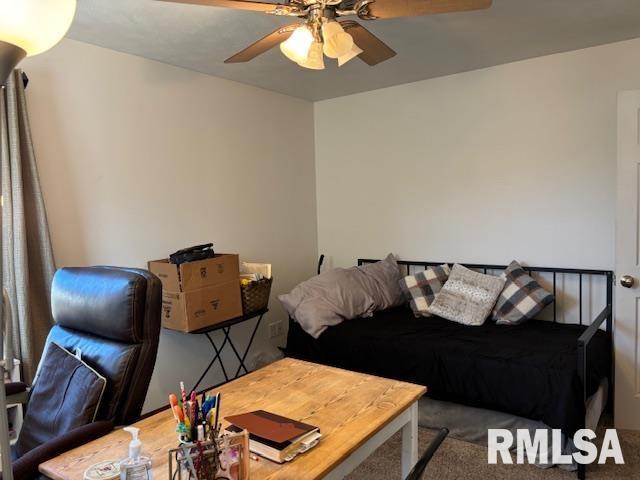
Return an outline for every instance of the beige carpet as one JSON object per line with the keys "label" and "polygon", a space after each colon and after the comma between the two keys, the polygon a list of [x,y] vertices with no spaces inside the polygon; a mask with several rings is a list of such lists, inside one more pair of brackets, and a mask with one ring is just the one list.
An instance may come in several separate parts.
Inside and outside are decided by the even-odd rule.
{"label": "beige carpet", "polygon": [[[458,440],[448,437],[429,463],[425,472],[424,479],[445,480],[468,479],[497,480],[570,480],[578,478],[576,473],[554,468],[544,470],[531,465],[487,465],[487,451],[485,447]],[[626,465],[618,465],[611,463],[603,465],[592,465],[587,467],[587,480],[640,479],[640,432],[617,430]],[[401,439],[398,433],[382,446],[348,477],[348,480],[388,480],[400,478],[400,461]],[[425,450],[434,433],[430,430],[419,428],[420,453]],[[597,437],[602,438],[601,431]]]}

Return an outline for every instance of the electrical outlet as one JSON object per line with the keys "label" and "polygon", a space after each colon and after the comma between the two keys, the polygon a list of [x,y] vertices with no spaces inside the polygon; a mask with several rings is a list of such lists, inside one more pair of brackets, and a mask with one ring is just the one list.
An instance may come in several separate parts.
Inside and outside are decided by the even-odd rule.
{"label": "electrical outlet", "polygon": [[281,336],[283,333],[283,329],[282,322],[280,321],[278,322],[274,322],[270,324],[269,325],[269,338],[275,338]]}

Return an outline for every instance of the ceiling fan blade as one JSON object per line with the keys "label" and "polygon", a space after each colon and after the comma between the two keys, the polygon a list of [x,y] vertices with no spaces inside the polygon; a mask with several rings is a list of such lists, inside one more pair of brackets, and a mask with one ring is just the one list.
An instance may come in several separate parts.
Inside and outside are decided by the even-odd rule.
{"label": "ceiling fan blade", "polygon": [[353,38],[355,44],[364,51],[358,57],[369,65],[373,66],[391,58],[396,55],[396,52],[365,28],[356,22],[348,20],[339,22],[342,26]]}
{"label": "ceiling fan blade", "polygon": [[367,6],[369,17],[384,19],[409,16],[417,16],[457,12],[485,9],[491,7],[493,0],[376,0]]}
{"label": "ceiling fan blade", "polygon": [[250,0],[157,0],[162,2],[198,5],[206,6],[223,7],[242,10],[247,10],[261,12],[272,12],[278,10],[282,12],[288,12],[298,9],[285,4],[252,1]]}
{"label": "ceiling fan blade", "polygon": [[250,61],[257,56],[269,50],[278,44],[288,39],[292,33],[301,24],[292,24],[280,28],[262,38],[231,57],[226,59],[224,63],[238,63]]}

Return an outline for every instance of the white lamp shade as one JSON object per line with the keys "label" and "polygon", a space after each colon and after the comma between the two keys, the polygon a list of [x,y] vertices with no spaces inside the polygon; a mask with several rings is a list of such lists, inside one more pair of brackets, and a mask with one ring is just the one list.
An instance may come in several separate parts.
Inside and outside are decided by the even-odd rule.
{"label": "white lamp shade", "polygon": [[76,7],[76,0],[0,0],[0,41],[12,44],[26,51],[28,56],[36,55],[49,49],[58,43],[64,36],[68,30],[74,18]]}
{"label": "white lamp shade", "polygon": [[354,43],[351,50],[345,54],[341,56],[338,57],[338,64],[340,67],[342,66],[349,61],[356,57],[363,52],[358,46]]}
{"label": "white lamp shade", "polygon": [[322,28],[324,41],[324,52],[327,57],[333,58],[337,58],[350,52],[354,44],[352,36],[344,31],[343,27],[337,22],[331,21],[325,23]]}
{"label": "white lamp shade", "polygon": [[325,68],[324,64],[323,53],[323,47],[322,43],[314,42],[309,49],[309,53],[307,59],[298,63],[301,67],[317,70],[321,70]]}
{"label": "white lamp shade", "polygon": [[308,57],[310,48],[314,40],[312,33],[306,26],[301,26],[296,29],[288,39],[280,44],[280,48],[282,52],[286,57],[295,62],[298,63],[305,61]]}

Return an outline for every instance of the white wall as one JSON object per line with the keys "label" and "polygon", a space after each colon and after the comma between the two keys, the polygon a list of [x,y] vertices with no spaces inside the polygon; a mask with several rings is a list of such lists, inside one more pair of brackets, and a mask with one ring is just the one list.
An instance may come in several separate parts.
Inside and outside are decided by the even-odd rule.
{"label": "white wall", "polygon": [[[144,267],[149,259],[161,258],[182,247],[212,240],[219,251],[238,252],[246,260],[273,262],[275,281],[274,294],[285,291],[313,273],[317,251],[313,133],[313,104],[278,94],[70,40],[66,40],[45,55],[26,60],[22,66],[31,79],[27,92],[36,152],[52,236],[57,266],[107,264]],[[205,337],[163,332],[160,349],[145,408],[151,410],[167,402],[167,393],[175,391],[181,378],[190,387],[211,359],[212,351]],[[287,320],[275,297],[271,303],[272,311],[260,330],[253,352],[274,351],[274,343],[283,344],[285,338],[267,339],[268,321]],[[251,324],[233,328],[237,344],[244,347]],[[220,373],[209,375],[203,386],[222,381]],[[225,356],[233,366],[234,356],[229,349]]]}
{"label": "white wall", "polygon": [[635,40],[545,57],[315,103],[316,159],[319,251],[332,257],[333,265],[352,265],[359,256],[379,257],[391,251],[406,259],[506,264],[514,258],[538,266],[614,268],[615,171],[616,165],[616,98],[619,90],[640,88],[640,40]]}
{"label": "white wall", "polygon": [[[617,91],[640,87],[640,39],[567,53],[320,102],[315,104],[66,39],[49,53],[22,63],[31,79],[28,95],[36,151],[58,266],[108,264],[139,266],[183,246],[213,240],[219,250],[239,252],[247,260],[273,262],[276,279],[274,294],[285,291],[313,273],[317,252],[326,253],[334,265],[351,265],[358,256],[379,257],[392,250],[404,258],[496,263],[505,263],[515,258],[534,265],[613,268]],[[165,332],[145,409],[161,406],[181,378],[191,385],[212,357],[208,343],[201,337]],[[260,332],[254,352],[271,351],[285,339],[268,340],[266,325],[286,318],[276,300],[271,301],[272,312]],[[243,346],[250,326],[245,324],[233,336]],[[220,373],[207,377],[205,385],[222,381]],[[314,166],[314,109],[315,113],[315,171]]]}

